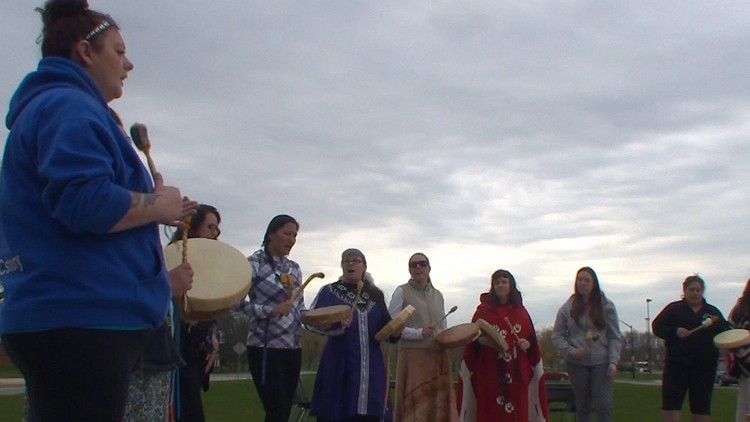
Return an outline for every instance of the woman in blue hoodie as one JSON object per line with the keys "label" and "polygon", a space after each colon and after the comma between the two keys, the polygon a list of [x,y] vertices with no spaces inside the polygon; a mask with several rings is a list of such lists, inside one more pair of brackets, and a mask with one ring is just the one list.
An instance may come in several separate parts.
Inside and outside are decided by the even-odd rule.
{"label": "woman in blue hoodie", "polygon": [[123,418],[130,374],[149,337],[149,333],[164,321],[171,295],[161,249],[158,224],[172,224],[195,211],[196,203],[183,202],[179,189],[164,185],[162,177],[156,173],[153,184],[133,147],[110,113],[108,103],[122,95],[124,81],[134,66],[127,58],[125,44],[115,21],[106,14],[89,10],[86,0],[48,0],[41,12],[43,22],[42,57],[37,70],[27,75],[12,98],[5,124],[10,131],[3,158],[0,191],[0,267],[6,294],[0,325],[3,345],[26,379],[32,420],[118,421]]}

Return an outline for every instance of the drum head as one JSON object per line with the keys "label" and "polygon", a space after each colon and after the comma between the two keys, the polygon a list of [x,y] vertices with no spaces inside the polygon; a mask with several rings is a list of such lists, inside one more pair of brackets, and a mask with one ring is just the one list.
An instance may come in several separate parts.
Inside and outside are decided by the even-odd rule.
{"label": "drum head", "polygon": [[382,342],[389,338],[396,330],[400,325],[404,324],[408,319],[416,310],[412,305],[408,305],[400,311],[398,315],[394,318],[376,334],[375,338],[378,342]]}
{"label": "drum head", "polygon": [[[222,310],[230,308],[241,301],[247,294],[251,285],[253,274],[253,267],[242,252],[227,244],[217,240],[201,238],[190,238],[188,242],[188,262],[194,272],[192,289],[187,292],[188,304],[187,311],[210,312]],[[164,255],[167,268],[171,270],[182,263],[183,242],[175,242],[165,248]]]}
{"label": "drum head", "polygon": [[750,331],[743,329],[732,329],[718,334],[714,338],[714,343],[718,348],[731,349],[739,347],[750,343]]}
{"label": "drum head", "polygon": [[474,323],[464,323],[452,327],[438,334],[435,339],[439,345],[445,348],[451,348],[465,345],[470,343],[476,339],[480,335],[480,331],[478,325]]}
{"label": "drum head", "polygon": [[315,326],[321,328],[326,328],[335,323],[340,322],[348,317],[348,313],[350,313],[352,309],[349,305],[334,305],[331,306],[313,309],[302,314],[301,319],[302,323],[305,324]]}

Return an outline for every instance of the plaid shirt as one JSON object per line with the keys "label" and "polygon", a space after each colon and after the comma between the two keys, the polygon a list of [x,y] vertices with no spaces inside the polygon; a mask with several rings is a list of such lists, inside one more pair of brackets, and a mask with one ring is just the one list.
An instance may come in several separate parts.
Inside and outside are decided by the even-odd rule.
{"label": "plaid shirt", "polygon": [[288,293],[284,288],[280,281],[281,274],[291,274],[297,289],[301,284],[301,270],[297,263],[285,257],[273,257],[275,269],[272,267],[264,250],[260,249],[247,258],[253,267],[254,274],[252,286],[249,293],[249,302],[241,308],[251,319],[248,337],[246,342],[247,346],[260,347],[264,345],[265,334],[267,326],[268,348],[285,349],[301,348],[301,313],[306,311],[303,294],[298,298],[292,311],[289,315],[281,317],[271,317],[270,315],[276,305],[288,300]]}

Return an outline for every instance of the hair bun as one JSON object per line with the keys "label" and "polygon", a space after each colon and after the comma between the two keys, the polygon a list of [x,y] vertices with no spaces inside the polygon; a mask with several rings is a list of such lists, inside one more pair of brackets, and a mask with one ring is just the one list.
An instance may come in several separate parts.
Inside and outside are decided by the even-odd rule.
{"label": "hair bun", "polygon": [[45,26],[50,26],[58,20],[64,17],[79,15],[89,9],[88,0],[48,0],[45,4],[44,9],[38,8],[36,10],[41,13],[43,22]]}

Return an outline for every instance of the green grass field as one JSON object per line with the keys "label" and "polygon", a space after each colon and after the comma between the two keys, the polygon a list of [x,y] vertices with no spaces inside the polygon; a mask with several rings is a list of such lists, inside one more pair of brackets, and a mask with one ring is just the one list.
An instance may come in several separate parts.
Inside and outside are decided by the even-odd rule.
{"label": "green grass field", "polygon": [[[208,422],[232,422],[236,421],[251,422],[261,422],[263,418],[263,411],[252,381],[233,381],[213,382],[210,389],[204,396],[204,403]],[[618,422],[656,422],[660,420],[660,389],[658,385],[636,385],[617,383],[615,393],[614,420]],[[712,421],[733,421],[737,389],[720,388],[715,390],[712,411]],[[19,422],[21,418],[23,395],[15,396],[0,396],[0,422]],[[690,421],[687,409],[683,410],[683,421]],[[561,414],[553,414],[552,421],[558,421]]]}
{"label": "green grass field", "polygon": [[22,377],[22,376],[19,370],[12,366],[0,366],[0,378],[18,378]]}

